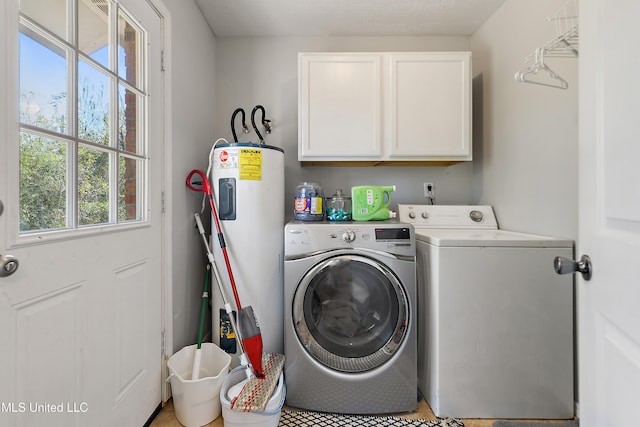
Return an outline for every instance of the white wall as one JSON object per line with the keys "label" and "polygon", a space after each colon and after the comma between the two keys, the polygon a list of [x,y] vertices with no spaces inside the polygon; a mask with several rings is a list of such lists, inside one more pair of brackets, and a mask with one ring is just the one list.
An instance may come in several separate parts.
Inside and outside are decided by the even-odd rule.
{"label": "white wall", "polygon": [[[422,182],[427,181],[435,182],[437,203],[467,204],[472,202],[472,164],[468,163],[445,167],[301,167],[297,159],[297,53],[307,51],[425,51],[470,50],[469,37],[296,37],[278,38],[233,37],[216,39],[216,114],[215,119],[216,137],[224,137],[233,142],[230,124],[231,113],[238,107],[243,107],[249,116],[256,103],[263,105],[274,126],[273,134],[264,135],[266,143],[285,149],[285,212],[291,217],[296,185],[303,181],[316,181],[322,183],[326,195],[334,194],[336,188],[341,188],[348,192],[352,186],[365,184],[382,185],[397,185],[397,190],[392,196],[392,205],[399,203],[425,203]],[[239,141],[244,141],[240,128],[240,116],[236,120]],[[253,130],[249,137],[252,142],[259,142]],[[250,120],[247,116],[247,124],[251,127]]]}
{"label": "white wall", "polygon": [[[216,39],[216,137],[224,137],[231,141],[230,118],[235,107],[242,107],[249,113],[256,104],[264,105],[275,131],[265,137],[266,143],[285,149],[285,211],[289,216],[296,185],[302,181],[319,181],[329,195],[338,187],[345,189],[361,184],[398,185],[393,197],[393,203],[424,203],[422,181],[435,182],[437,203],[446,204],[486,203],[494,205],[501,226],[508,229],[575,238],[577,233],[577,163],[575,155],[577,148],[577,63],[576,59],[554,58],[549,63],[571,83],[568,91],[515,82],[512,75],[524,65],[524,57],[554,36],[553,26],[544,19],[562,4],[564,0],[546,0],[534,2],[508,0],[486,24],[471,37],[304,37],[270,38],[237,37]],[[472,50],[474,74],[474,162],[447,167],[301,167],[297,159],[297,53],[303,51],[415,51]],[[256,143],[258,139],[253,132],[247,137]]]}
{"label": "white wall", "polygon": [[168,238],[171,242],[172,251],[170,255],[173,316],[172,323],[173,351],[194,343],[197,339],[206,260],[204,247],[195,228],[194,213],[201,211],[201,193],[190,191],[185,184],[185,179],[192,169],[206,170],[208,153],[214,133],[215,97],[214,83],[215,77],[215,39],[194,1],[172,0],[163,0],[171,15],[169,56],[166,65],[170,74],[172,119],[170,141],[170,154],[166,162],[171,185],[167,192],[167,201],[171,223]]}
{"label": "white wall", "polygon": [[474,128],[473,197],[476,202],[494,205],[501,228],[577,239],[578,113],[578,63],[576,58],[547,58],[546,63],[569,83],[569,89],[565,90],[514,81],[514,74],[525,66],[524,58],[536,48],[549,42],[555,35],[555,26],[544,19],[558,10],[566,0],[539,0],[535,1],[508,0],[470,39],[474,63],[474,106],[476,110]]}

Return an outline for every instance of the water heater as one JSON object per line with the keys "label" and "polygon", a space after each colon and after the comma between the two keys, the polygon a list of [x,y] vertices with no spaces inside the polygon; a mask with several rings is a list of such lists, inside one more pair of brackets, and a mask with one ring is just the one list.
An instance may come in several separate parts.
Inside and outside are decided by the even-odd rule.
{"label": "water heater", "polygon": [[[284,151],[277,147],[262,144],[238,143],[217,144],[213,153],[213,165],[210,179],[233,274],[237,286],[240,301],[243,306],[252,306],[259,322],[265,351],[283,354],[283,255],[284,197]],[[223,307],[222,298],[216,286],[212,286],[212,298],[213,342],[232,354],[238,354]],[[227,297],[234,307],[232,290],[219,242],[214,229],[211,245]],[[239,362],[234,356],[234,365]]]}

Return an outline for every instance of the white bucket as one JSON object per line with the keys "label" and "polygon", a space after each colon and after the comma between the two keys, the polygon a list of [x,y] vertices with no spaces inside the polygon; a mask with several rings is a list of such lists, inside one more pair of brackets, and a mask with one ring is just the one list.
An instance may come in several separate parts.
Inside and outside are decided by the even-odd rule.
{"label": "white bucket", "polygon": [[187,427],[198,427],[208,424],[221,414],[221,409],[219,397],[223,382],[227,376],[231,360],[231,356],[212,343],[202,343],[201,348],[202,357],[199,379],[191,380],[194,357],[197,344],[185,347],[176,353],[168,360],[167,364],[170,374],[166,380],[170,379],[176,417],[181,424]]}
{"label": "white bucket", "polygon": [[286,389],[283,378],[283,374],[281,372],[277,386],[267,404],[264,411],[258,412],[246,412],[234,411],[231,407],[231,402],[228,393],[229,389],[235,385],[246,379],[245,366],[238,366],[232,370],[224,381],[220,394],[220,399],[222,406],[222,414],[225,427],[277,427],[279,422],[282,407],[285,401]]}

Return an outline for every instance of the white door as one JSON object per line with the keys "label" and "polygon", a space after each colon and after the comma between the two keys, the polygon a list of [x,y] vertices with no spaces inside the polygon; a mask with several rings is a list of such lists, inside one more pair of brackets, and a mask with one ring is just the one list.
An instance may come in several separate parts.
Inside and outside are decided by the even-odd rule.
{"label": "white door", "polygon": [[629,427],[638,425],[637,407],[640,397],[640,282],[637,268],[640,258],[640,170],[637,165],[640,154],[640,82],[640,56],[637,52],[637,31],[640,3],[635,0],[585,0],[580,2],[580,166],[580,222],[577,255],[588,254],[593,262],[593,278],[587,282],[578,275],[580,416],[580,427]]}
{"label": "white door", "polygon": [[[161,43],[161,19],[145,0],[99,1],[79,0],[77,13],[67,7],[76,1],[5,0],[0,7],[0,141],[0,198],[4,208],[0,216],[0,254],[15,256],[20,266],[13,274],[0,279],[0,426],[142,426],[161,401],[161,281],[162,214],[161,209],[162,124]],[[46,145],[46,152],[63,171],[59,177],[47,166],[38,176],[26,162],[27,139]],[[52,107],[38,105],[38,91],[56,94],[55,128],[26,116]],[[48,190],[50,184],[60,184],[60,224],[42,229],[28,223],[51,215],[50,202],[59,196]],[[43,60],[41,69],[30,69],[36,77],[20,73],[27,45]],[[88,171],[97,158],[109,159],[102,175]],[[102,124],[107,142],[93,138]],[[110,50],[94,54],[104,41],[110,40]],[[102,107],[110,120],[95,120]],[[78,28],[78,44],[74,44],[73,29]],[[106,219],[92,219],[94,209]],[[77,28],[73,23],[73,16],[81,17]],[[31,200],[28,211],[19,209]],[[72,82],[77,73],[77,88]]]}

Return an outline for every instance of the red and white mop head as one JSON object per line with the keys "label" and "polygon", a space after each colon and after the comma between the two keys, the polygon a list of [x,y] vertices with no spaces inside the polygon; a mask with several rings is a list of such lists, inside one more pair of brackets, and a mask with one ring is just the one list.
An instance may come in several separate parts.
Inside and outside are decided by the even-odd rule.
{"label": "red and white mop head", "polygon": [[283,368],[285,359],[284,355],[275,353],[264,353],[262,357],[262,363],[264,374],[264,378],[252,378],[248,380],[236,398],[232,400],[231,407],[234,411],[245,412],[260,412],[264,410],[274,391],[278,383],[281,372]]}

